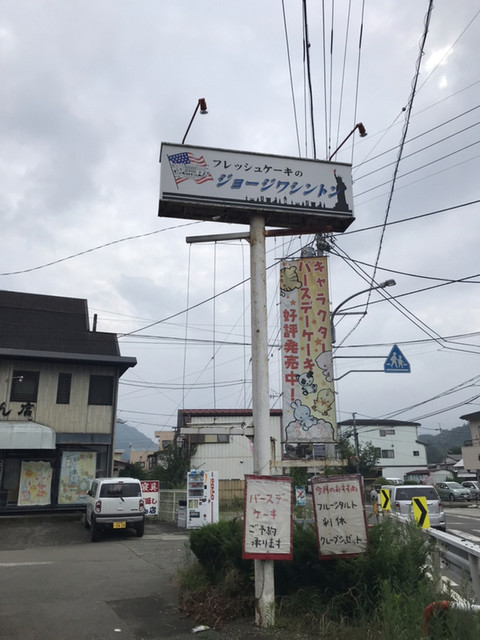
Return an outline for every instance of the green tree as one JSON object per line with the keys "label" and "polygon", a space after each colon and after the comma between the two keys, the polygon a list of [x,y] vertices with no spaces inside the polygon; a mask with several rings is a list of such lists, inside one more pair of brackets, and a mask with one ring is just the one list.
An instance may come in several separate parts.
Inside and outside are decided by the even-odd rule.
{"label": "green tree", "polygon": [[119,477],[129,477],[136,478],[140,480],[144,480],[148,478],[148,474],[142,466],[142,463],[138,462],[129,464],[123,469],[119,470]]}
{"label": "green tree", "polygon": [[185,487],[187,475],[191,468],[191,458],[196,448],[187,449],[187,447],[179,448],[172,443],[159,454],[159,465],[149,471],[149,478],[159,480],[164,488],[173,489]]}
{"label": "green tree", "polygon": [[347,460],[347,468],[344,467],[344,472],[351,473],[359,473],[364,476],[370,476],[372,471],[378,464],[378,457],[376,453],[374,445],[370,442],[364,444],[359,446],[358,457],[356,454],[355,449],[348,436],[340,436],[338,440],[338,449],[340,457]]}

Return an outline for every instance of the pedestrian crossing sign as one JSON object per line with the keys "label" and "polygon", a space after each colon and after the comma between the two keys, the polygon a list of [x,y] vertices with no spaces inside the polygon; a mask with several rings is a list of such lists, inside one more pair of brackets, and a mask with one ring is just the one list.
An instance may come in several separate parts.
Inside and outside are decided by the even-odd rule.
{"label": "pedestrian crossing sign", "polygon": [[410,365],[408,361],[400,350],[398,346],[394,345],[391,350],[384,364],[384,372],[387,373],[395,372],[410,373],[411,371]]}

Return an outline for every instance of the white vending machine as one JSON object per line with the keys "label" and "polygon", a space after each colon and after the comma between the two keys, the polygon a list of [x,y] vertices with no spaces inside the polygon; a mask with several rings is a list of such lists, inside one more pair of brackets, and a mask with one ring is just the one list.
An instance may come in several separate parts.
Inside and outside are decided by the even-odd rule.
{"label": "white vending machine", "polygon": [[192,528],[197,528],[207,524],[218,522],[219,516],[218,489],[218,471],[190,470],[187,476],[187,502],[186,525],[187,529]]}

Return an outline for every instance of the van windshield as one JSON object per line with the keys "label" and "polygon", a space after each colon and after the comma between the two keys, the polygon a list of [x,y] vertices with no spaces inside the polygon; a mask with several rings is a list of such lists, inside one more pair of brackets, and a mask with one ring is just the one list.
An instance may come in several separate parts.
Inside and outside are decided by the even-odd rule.
{"label": "van windshield", "polygon": [[138,483],[122,483],[110,483],[102,485],[100,493],[100,497],[141,497],[141,492],[140,487]]}
{"label": "van windshield", "polygon": [[396,500],[410,500],[415,497],[424,497],[429,500],[438,500],[439,497],[436,491],[433,487],[415,486],[411,486],[413,487],[408,487],[397,490],[395,497]]}

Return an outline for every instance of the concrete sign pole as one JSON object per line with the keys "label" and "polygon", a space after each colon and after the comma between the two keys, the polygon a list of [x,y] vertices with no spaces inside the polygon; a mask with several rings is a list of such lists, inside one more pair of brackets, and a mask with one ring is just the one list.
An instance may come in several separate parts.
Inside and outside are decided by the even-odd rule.
{"label": "concrete sign pole", "polygon": [[[265,233],[265,223],[264,216],[256,214],[251,216],[250,227],[251,305],[252,361],[252,407],[254,431],[253,456],[254,475],[270,475],[270,406],[269,395],[268,350]],[[255,619],[258,626],[266,627],[274,625],[274,603],[275,599],[274,576],[274,560],[254,560],[256,609]]]}

